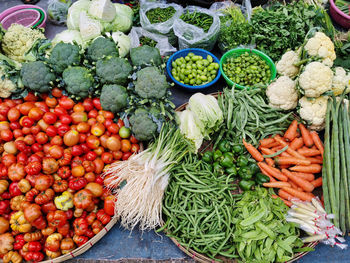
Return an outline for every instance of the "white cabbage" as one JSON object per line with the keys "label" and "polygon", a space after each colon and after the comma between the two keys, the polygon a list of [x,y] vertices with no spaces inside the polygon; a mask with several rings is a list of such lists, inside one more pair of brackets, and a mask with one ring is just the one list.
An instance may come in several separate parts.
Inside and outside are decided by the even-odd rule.
{"label": "white cabbage", "polygon": [[84,48],[85,46],[85,44],[83,40],[79,31],[77,30],[71,30],[67,29],[69,30],[65,30],[60,33],[56,34],[56,35],[52,41],[53,46],[54,46],[60,42],[69,43],[73,44],[75,42]]}
{"label": "white cabbage", "polygon": [[95,18],[102,20],[106,22],[111,22],[115,19],[116,15],[116,10],[110,0],[93,0],[90,5],[89,10],[89,14]]}
{"label": "white cabbage", "polygon": [[89,0],[80,0],[76,2],[72,4],[72,5],[68,10],[67,21],[67,25],[68,29],[72,29],[79,30],[80,13],[83,11],[87,11],[89,8],[91,1]]}
{"label": "white cabbage", "polygon": [[113,32],[112,35],[110,33],[106,33],[107,36],[111,36],[113,40],[116,44],[118,47],[119,55],[120,57],[124,57],[127,56],[130,50],[131,46],[131,42],[130,37],[119,31],[117,32]]}
{"label": "white cabbage", "polygon": [[102,27],[100,22],[97,20],[93,19],[87,15],[87,14],[84,10],[80,15],[80,33],[83,40],[86,41],[93,39],[101,35],[102,31]]}

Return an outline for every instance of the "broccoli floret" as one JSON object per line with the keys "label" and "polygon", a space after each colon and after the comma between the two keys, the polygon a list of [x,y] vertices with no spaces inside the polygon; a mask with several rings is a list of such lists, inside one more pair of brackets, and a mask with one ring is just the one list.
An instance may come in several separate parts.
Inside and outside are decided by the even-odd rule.
{"label": "broccoli floret", "polygon": [[50,69],[44,62],[40,61],[36,61],[32,62],[24,63],[21,69],[20,73],[24,86],[36,92],[44,93],[49,91],[50,87],[50,86],[55,79],[55,74],[53,74],[50,70]]}
{"label": "broccoli floret", "polygon": [[69,94],[73,95],[77,98],[84,98],[88,96],[89,94],[89,89],[93,86],[94,80],[93,82],[93,77],[89,70],[86,68],[78,66],[74,66],[76,67],[70,67],[64,70],[63,73],[63,78],[64,82],[66,85],[66,90],[67,90]]}
{"label": "broccoli floret", "polygon": [[132,71],[132,67],[126,59],[115,57],[111,57],[103,59],[97,61],[96,66],[96,72],[102,83],[107,83],[118,84],[123,85],[127,83],[127,80],[129,75]]}
{"label": "broccoli floret", "polygon": [[166,79],[165,75],[161,74],[159,70],[155,67],[147,67],[137,72],[137,80],[135,84],[135,91],[140,97],[145,98],[154,98],[159,99],[165,96],[166,92],[169,87],[169,85]]}
{"label": "broccoli floret", "polygon": [[81,57],[80,54],[80,48],[76,45],[61,42],[56,45],[52,50],[49,60],[49,62],[54,71],[58,73],[62,73],[67,67],[74,65],[78,65],[80,62]]}
{"label": "broccoli floret", "polygon": [[147,46],[149,45],[144,45],[136,48],[132,48],[130,52],[131,61],[134,66],[142,66],[140,67],[156,65],[158,66],[162,63],[161,58],[161,56],[158,48]]}
{"label": "broccoli floret", "polygon": [[158,122],[157,118],[159,114],[159,110],[158,112],[155,108],[152,108],[148,110],[143,108],[138,108],[130,118],[129,120],[131,125],[131,129],[135,137],[136,138],[141,141],[148,141],[152,139],[153,139],[157,132],[158,127],[157,122]]}
{"label": "broccoli floret", "polygon": [[128,103],[128,96],[126,88],[123,87],[119,85],[103,85],[102,90],[100,98],[102,108],[105,110],[111,111],[116,113],[117,112],[126,107]]}
{"label": "broccoli floret", "polygon": [[96,61],[104,57],[109,56],[113,56],[118,57],[119,53],[118,52],[118,48],[113,40],[103,37],[99,37],[93,41],[88,48],[87,53],[88,58],[93,61]]}

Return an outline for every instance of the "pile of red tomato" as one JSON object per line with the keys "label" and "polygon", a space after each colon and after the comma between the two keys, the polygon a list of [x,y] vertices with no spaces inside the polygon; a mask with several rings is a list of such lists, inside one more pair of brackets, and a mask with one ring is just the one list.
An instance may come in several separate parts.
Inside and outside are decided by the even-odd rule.
{"label": "pile of red tomato", "polygon": [[46,257],[55,258],[67,253],[82,245],[99,232],[109,222],[114,214],[114,198],[104,186],[105,182],[100,175],[105,167],[115,161],[126,160],[140,149],[138,142],[130,133],[130,129],[125,127],[122,119],[115,123],[113,113],[102,110],[99,99],[86,99],[82,102],[76,103],[68,97],[62,95],[61,91],[55,87],[49,97],[42,94],[40,98],[30,94],[23,100],[0,99],[0,257],[5,262],[19,263],[23,260],[36,262],[41,261]]}

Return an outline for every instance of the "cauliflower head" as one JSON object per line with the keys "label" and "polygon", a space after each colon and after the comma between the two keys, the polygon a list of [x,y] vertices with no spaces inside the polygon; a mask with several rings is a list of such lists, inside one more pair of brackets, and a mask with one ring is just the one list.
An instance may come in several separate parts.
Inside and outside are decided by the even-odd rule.
{"label": "cauliflower head", "polygon": [[70,67],[64,70],[63,73],[63,80],[66,85],[66,89],[69,94],[74,96],[78,98],[84,98],[88,96],[89,94],[90,89],[93,85],[94,84],[94,80],[92,75],[88,69],[83,67],[77,66],[73,67]]}
{"label": "cauliflower head", "polygon": [[49,58],[49,63],[54,70],[54,71],[58,73],[62,73],[66,68],[72,65],[78,65],[80,62],[81,58],[80,53],[80,48],[76,45],[72,45],[74,44],[60,42],[52,49],[51,54]]}
{"label": "cauliflower head", "polygon": [[22,67],[20,72],[23,83],[25,87],[27,87],[33,91],[43,93],[48,92],[50,88],[52,83],[55,79],[55,74],[52,73],[50,69],[44,62],[40,61],[36,61],[32,62],[24,63]]}
{"label": "cauliflower head", "polygon": [[346,73],[345,69],[341,67],[336,67],[335,69],[335,73],[333,77],[332,86],[332,90],[335,96],[337,96],[343,93],[344,89],[346,89],[346,92],[344,93],[349,93],[350,91],[350,75]]}
{"label": "cauliflower head", "polygon": [[323,33],[321,32],[315,32],[317,33],[313,37],[309,39],[304,48],[310,56],[317,56],[321,58],[322,58],[324,64],[331,67],[333,65],[333,61],[336,59],[336,55],[334,47],[334,45],[331,39]]}
{"label": "cauliflower head", "polygon": [[128,78],[132,71],[132,67],[129,62],[125,59],[117,57],[107,57],[109,58],[102,59],[97,61],[96,66],[96,73],[97,75],[100,79],[102,83],[109,83],[122,85],[127,84]]}
{"label": "cauliflower head", "polygon": [[31,48],[34,43],[37,39],[45,39],[45,36],[40,30],[28,28],[18,24],[12,24],[4,35],[2,41],[2,48],[5,54],[9,57],[20,62],[24,61],[24,54],[28,52]]}
{"label": "cauliflower head", "polygon": [[11,96],[12,92],[16,90],[16,86],[10,79],[6,78],[4,73],[0,67],[0,97],[3,98],[7,98]]}
{"label": "cauliflower head", "polygon": [[284,54],[283,55],[276,65],[276,68],[279,74],[285,76],[291,77],[291,78],[295,77],[298,73],[300,68],[294,65],[299,62],[299,56],[297,52],[293,51],[289,51]]}
{"label": "cauliflower head", "polygon": [[131,129],[135,137],[136,138],[141,141],[148,141],[152,139],[153,139],[157,132],[158,126],[156,122],[155,123],[157,113],[155,109],[153,109],[153,108],[149,110],[141,108],[138,108],[130,118],[129,120],[131,125]]}
{"label": "cauliflower head", "polygon": [[332,87],[333,71],[329,67],[325,65],[320,62],[312,62],[307,65],[302,73],[299,78],[299,85],[304,91],[306,97],[318,97],[327,91],[330,91]]}
{"label": "cauliflower head", "polygon": [[106,110],[111,111],[115,113],[119,112],[121,109],[125,108],[128,104],[128,96],[126,88],[123,87],[119,85],[104,85],[102,88],[101,97],[100,95],[101,105],[104,110]]}
{"label": "cauliflower head", "polygon": [[266,90],[266,94],[269,100],[269,105],[272,107],[281,109],[286,110],[290,110],[294,109],[297,105],[298,99],[298,94],[296,90],[296,85],[295,81],[294,81],[287,76],[282,76],[277,79],[277,80],[273,82],[268,86]]}
{"label": "cauliflower head", "polygon": [[137,72],[137,80],[135,84],[135,92],[141,97],[146,99],[151,98],[159,99],[165,96],[167,91],[169,87],[169,85],[166,79],[166,76],[160,73],[160,71],[155,67],[147,67]]}
{"label": "cauliflower head", "polygon": [[300,108],[299,111],[300,116],[303,120],[307,121],[310,126],[309,127],[314,130],[322,130],[325,126],[325,121],[327,106],[328,97],[326,96],[321,96],[317,98],[308,98],[304,96],[299,101]]}

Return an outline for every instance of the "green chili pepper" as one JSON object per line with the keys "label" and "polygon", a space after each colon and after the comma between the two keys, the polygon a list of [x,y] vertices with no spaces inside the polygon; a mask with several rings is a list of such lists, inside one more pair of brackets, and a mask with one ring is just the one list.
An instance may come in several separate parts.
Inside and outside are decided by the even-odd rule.
{"label": "green chili pepper", "polygon": [[222,157],[223,154],[222,153],[220,150],[216,150],[213,155],[214,162],[215,161],[216,161],[221,157]]}
{"label": "green chili pepper", "polygon": [[238,172],[238,174],[240,177],[240,178],[244,180],[248,180],[252,178],[253,176],[252,172],[248,169],[250,168],[245,167],[241,167]]}
{"label": "green chili pepper", "polygon": [[219,150],[224,153],[227,152],[231,151],[230,150],[230,143],[225,139],[221,141],[218,146]]}
{"label": "green chili pepper", "polygon": [[248,165],[248,168],[251,170],[252,174],[256,174],[260,172],[260,170],[259,166],[255,163],[252,163]]}
{"label": "green chili pepper", "polygon": [[258,173],[257,175],[256,173],[255,180],[258,185],[263,185],[261,184],[266,183],[270,182],[270,178],[267,176],[261,173]]}
{"label": "green chili pepper", "polygon": [[204,153],[202,157],[202,160],[207,163],[212,163],[213,161],[213,152],[209,151],[208,151]]}
{"label": "green chili pepper", "polygon": [[213,165],[213,170],[214,174],[218,175],[223,174],[224,174],[224,170],[222,166],[221,166],[219,162],[214,162]]}
{"label": "green chili pepper", "polygon": [[236,176],[237,174],[237,170],[236,166],[233,165],[232,167],[228,168],[225,170],[227,174]]}
{"label": "green chili pepper", "polygon": [[238,153],[242,153],[243,151],[243,146],[240,145],[236,145],[232,147],[233,152]]}
{"label": "green chili pepper", "polygon": [[248,162],[248,158],[242,155],[238,157],[237,161],[237,165],[240,167],[242,167],[247,166],[249,161]]}
{"label": "green chili pepper", "polygon": [[239,186],[243,191],[247,191],[250,190],[255,184],[255,182],[251,180],[242,180],[239,182]]}
{"label": "green chili pepper", "polygon": [[228,168],[232,167],[234,163],[233,162],[233,154],[229,152],[225,152],[222,159],[221,158],[220,165],[226,168]]}

